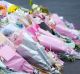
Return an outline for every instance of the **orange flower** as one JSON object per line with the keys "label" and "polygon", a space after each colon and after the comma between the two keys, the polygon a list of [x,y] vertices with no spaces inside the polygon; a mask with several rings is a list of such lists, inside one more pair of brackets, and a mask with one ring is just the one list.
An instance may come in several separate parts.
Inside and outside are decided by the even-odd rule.
{"label": "orange flower", "polygon": [[0,13],[4,16],[6,16],[7,9],[5,5],[0,4]]}

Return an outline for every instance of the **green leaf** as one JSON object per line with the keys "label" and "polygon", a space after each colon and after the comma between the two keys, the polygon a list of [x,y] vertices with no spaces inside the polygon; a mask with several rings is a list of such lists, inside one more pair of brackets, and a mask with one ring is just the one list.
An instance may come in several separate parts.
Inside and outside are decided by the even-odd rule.
{"label": "green leaf", "polygon": [[73,56],[64,54],[60,54],[60,58],[65,61],[74,62],[75,60],[75,58]]}
{"label": "green leaf", "polygon": [[29,2],[30,7],[31,6],[33,5],[33,1],[31,0]]}
{"label": "green leaf", "polygon": [[41,12],[46,13],[48,14],[49,12],[47,8],[42,6],[40,8]]}
{"label": "green leaf", "polygon": [[80,45],[75,45],[75,49],[80,51]]}

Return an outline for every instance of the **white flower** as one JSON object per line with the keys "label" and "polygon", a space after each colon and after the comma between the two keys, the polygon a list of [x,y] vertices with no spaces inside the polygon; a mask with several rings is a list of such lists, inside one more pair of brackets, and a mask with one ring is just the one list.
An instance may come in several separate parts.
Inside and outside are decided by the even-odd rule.
{"label": "white flower", "polygon": [[39,8],[38,6],[37,11],[40,11],[40,7]]}
{"label": "white flower", "polygon": [[32,5],[32,9],[34,9],[38,7],[38,5],[34,4]]}

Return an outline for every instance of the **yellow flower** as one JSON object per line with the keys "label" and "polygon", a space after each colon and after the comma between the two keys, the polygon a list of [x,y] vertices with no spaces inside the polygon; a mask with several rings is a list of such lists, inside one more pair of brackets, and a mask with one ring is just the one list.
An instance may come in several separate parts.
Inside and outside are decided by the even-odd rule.
{"label": "yellow flower", "polygon": [[8,13],[14,13],[18,8],[19,10],[19,7],[13,4],[8,8]]}
{"label": "yellow flower", "polygon": [[29,13],[32,14],[34,12],[31,10],[29,10]]}

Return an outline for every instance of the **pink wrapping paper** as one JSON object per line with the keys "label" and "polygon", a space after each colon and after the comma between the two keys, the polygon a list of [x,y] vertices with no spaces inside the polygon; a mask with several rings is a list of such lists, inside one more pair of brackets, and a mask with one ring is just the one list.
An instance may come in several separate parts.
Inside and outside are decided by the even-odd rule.
{"label": "pink wrapping paper", "polygon": [[10,47],[6,45],[0,49],[0,56],[4,58],[5,59],[4,64],[10,68],[16,71],[24,71],[28,72],[32,74],[33,72],[33,67],[26,61],[17,53],[14,51],[16,49],[13,49]]}
{"label": "pink wrapping paper", "polygon": [[73,39],[76,39],[77,37],[77,35],[76,34],[71,32],[71,30],[62,26],[58,25],[57,25],[55,29],[55,31],[56,31],[65,36],[69,37]]}
{"label": "pink wrapping paper", "polygon": [[[80,33],[78,33],[78,31],[74,29],[70,30],[72,29],[69,29],[63,21],[64,20],[61,20],[59,16],[56,14],[52,14],[50,18],[54,20],[56,24],[55,31],[56,31],[65,36],[69,37],[73,39],[76,39],[78,35],[80,35]],[[54,28],[53,27],[53,29],[54,29]]]}
{"label": "pink wrapping paper", "polygon": [[50,18],[54,20],[56,24],[56,25],[60,25],[66,27],[65,24],[60,18],[57,14],[52,14]]}

